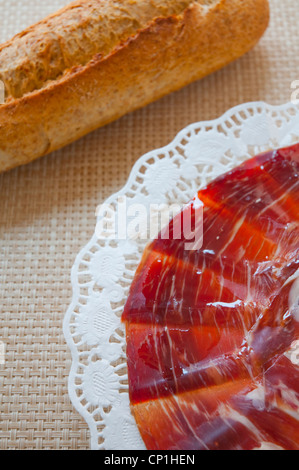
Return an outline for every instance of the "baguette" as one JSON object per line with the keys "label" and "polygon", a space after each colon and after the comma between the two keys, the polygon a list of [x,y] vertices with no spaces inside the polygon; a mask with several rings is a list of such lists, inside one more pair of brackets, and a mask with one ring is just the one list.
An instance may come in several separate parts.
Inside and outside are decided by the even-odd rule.
{"label": "baguette", "polygon": [[117,119],[221,68],[250,50],[257,42],[267,27],[269,19],[269,0],[80,0],[72,3],[65,8],[39,22],[0,46],[0,78],[5,88],[5,101],[0,107],[0,171],[4,171],[19,165],[27,163],[64,146],[92,131]]}

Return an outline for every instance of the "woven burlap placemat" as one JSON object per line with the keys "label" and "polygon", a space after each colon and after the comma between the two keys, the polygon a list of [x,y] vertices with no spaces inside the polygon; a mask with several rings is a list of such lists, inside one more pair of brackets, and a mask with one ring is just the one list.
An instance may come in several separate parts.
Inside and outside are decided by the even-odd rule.
{"label": "woven burlap placemat", "polygon": [[[272,13],[271,26],[262,40],[254,50],[225,69],[211,76],[93,133],[70,146],[31,164],[0,175],[0,347],[5,350],[5,364],[0,365],[0,449],[89,449],[89,432],[84,421],[73,408],[68,396],[67,383],[71,359],[62,332],[63,317],[71,299],[70,271],[76,254],[88,241],[94,231],[96,206],[124,185],[134,163],[142,154],[154,148],[164,146],[173,139],[177,132],[192,122],[216,118],[235,105],[250,101],[262,100],[272,104],[279,104],[291,101],[291,83],[299,78],[299,8],[295,0],[270,0]],[[4,41],[27,26],[69,2],[64,0],[0,0],[0,42]]]}

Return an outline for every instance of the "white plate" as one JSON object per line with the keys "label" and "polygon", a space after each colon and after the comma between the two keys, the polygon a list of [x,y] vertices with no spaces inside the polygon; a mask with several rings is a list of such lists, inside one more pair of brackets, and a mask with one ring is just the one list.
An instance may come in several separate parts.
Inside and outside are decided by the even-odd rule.
{"label": "white plate", "polygon": [[[229,170],[254,155],[266,150],[288,145],[299,140],[299,107],[292,104],[275,107],[261,102],[241,105],[229,111],[217,120],[193,124],[182,130],[169,146],[151,152],[141,157],[132,170],[129,180],[121,191],[111,196],[99,210],[98,223],[93,237],[78,255],[72,270],[73,299],[65,318],[64,325],[65,337],[72,353],[72,366],[69,378],[69,394],[74,406],[85,419],[91,430],[91,449],[122,450],[145,449],[130,410],[127,380],[124,328],[120,320],[131,282],[147,241],[146,237],[149,221],[141,214],[144,207],[148,209],[154,204],[165,204],[165,208],[173,203],[186,204],[198,190],[220,174]],[[125,214],[132,214],[119,222],[123,229],[128,222],[128,233],[118,233],[116,240],[114,231],[118,228],[117,217],[124,214],[125,203],[126,208]],[[138,216],[142,239],[138,239],[134,233]],[[134,211],[140,209],[140,214],[135,218]],[[111,222],[106,230],[104,222]],[[116,219],[116,227],[110,224]]]}

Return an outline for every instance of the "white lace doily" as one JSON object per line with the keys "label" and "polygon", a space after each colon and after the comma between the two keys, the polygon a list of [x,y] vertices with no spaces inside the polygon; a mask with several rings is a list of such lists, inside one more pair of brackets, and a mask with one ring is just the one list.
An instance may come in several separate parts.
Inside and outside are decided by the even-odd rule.
{"label": "white lace doily", "polygon": [[[291,104],[276,107],[261,103],[250,103],[236,107],[217,120],[193,124],[180,132],[173,142],[164,148],[153,151],[145,155],[135,164],[128,182],[124,188],[106,201],[105,210],[99,214],[95,235],[77,257],[72,270],[73,299],[64,320],[64,333],[72,354],[72,366],[69,378],[69,393],[73,404],[89,425],[92,449],[121,450],[132,450],[145,448],[130,412],[125,351],[125,329],[120,319],[130,286],[147,240],[137,238],[134,229],[129,239],[113,237],[110,223],[125,199],[128,207],[137,204],[149,207],[151,203],[185,204],[204,186],[211,180],[256,154],[266,150],[299,142],[299,107]],[[107,229],[103,236],[99,236],[99,227],[104,227],[103,222],[107,222]]]}

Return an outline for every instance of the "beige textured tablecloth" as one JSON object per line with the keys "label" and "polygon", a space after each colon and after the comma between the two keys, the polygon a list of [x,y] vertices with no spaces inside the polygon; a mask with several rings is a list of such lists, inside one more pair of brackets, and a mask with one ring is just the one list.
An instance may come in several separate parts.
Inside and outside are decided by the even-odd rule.
{"label": "beige textured tablecloth", "polygon": [[[68,397],[67,382],[71,359],[62,332],[63,317],[71,298],[70,271],[76,254],[88,241],[94,230],[96,206],[124,185],[134,163],[145,152],[168,143],[184,127],[192,122],[216,118],[229,108],[243,102],[262,100],[272,104],[286,103],[291,99],[291,82],[299,79],[299,0],[270,0],[272,12],[271,26],[258,46],[247,55],[223,70],[89,135],[68,147],[29,165],[0,176],[0,345],[5,344],[5,364],[0,366],[0,449],[89,449],[89,432],[84,421],[73,408]],[[69,2],[65,0],[0,0],[0,42]]]}

